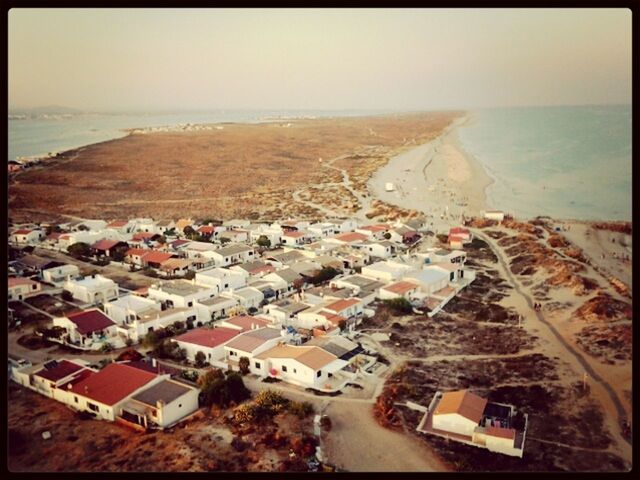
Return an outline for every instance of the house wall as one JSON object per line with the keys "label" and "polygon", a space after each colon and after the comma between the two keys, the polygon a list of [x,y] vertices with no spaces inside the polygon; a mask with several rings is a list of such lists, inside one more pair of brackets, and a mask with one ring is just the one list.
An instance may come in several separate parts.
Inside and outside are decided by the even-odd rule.
{"label": "house wall", "polygon": [[42,289],[40,283],[36,282],[35,284],[31,285],[32,284],[22,285],[17,285],[12,287],[8,287],[8,299],[10,300],[27,298],[31,296],[36,295],[40,293]]}
{"label": "house wall", "polygon": [[225,352],[224,343],[215,347],[207,347],[200,345],[180,341],[173,339],[172,341],[176,342],[180,347],[185,349],[188,361],[195,362],[195,356],[200,350],[204,353],[208,362],[224,360],[225,356]]}
{"label": "house wall", "polygon": [[495,437],[491,435],[485,435],[485,443],[487,448],[491,451],[505,454],[513,456],[522,456],[522,451],[514,448],[514,440],[500,437]]}
{"label": "house wall", "polygon": [[80,274],[78,266],[73,265],[63,265],[63,266],[51,268],[42,271],[42,277],[45,282],[51,283],[57,286],[61,286],[67,281],[76,277]]}
{"label": "house wall", "polygon": [[478,424],[461,415],[451,413],[453,414],[440,414],[438,415],[434,414],[432,422],[433,428],[472,437],[474,433],[474,429],[478,426]]}
{"label": "house wall", "polygon": [[383,300],[397,298],[403,298],[408,299],[412,297],[419,288],[417,285],[416,287],[402,294],[398,294],[390,291],[380,287],[379,293],[379,297]]}
{"label": "house wall", "polygon": [[[245,352],[241,350],[225,347],[225,359],[229,364],[233,368],[240,358],[244,356],[250,359],[250,372],[258,375],[265,376],[268,371],[268,366],[266,360],[254,359],[255,356],[259,355],[263,352],[274,347],[279,343],[286,339],[283,337],[268,340],[251,352]],[[256,361],[260,363],[260,368],[255,367],[255,363]]]}
{"label": "house wall", "polygon": [[160,427],[167,427],[175,423],[194,412],[199,408],[198,397],[199,393],[198,389],[193,388],[181,396],[157,410],[158,414],[157,422]]}

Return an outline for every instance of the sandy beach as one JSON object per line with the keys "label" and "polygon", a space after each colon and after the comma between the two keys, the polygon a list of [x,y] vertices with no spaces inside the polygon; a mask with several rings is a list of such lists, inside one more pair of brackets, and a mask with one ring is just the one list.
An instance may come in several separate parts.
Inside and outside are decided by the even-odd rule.
{"label": "sandy beach", "polygon": [[[459,220],[461,215],[472,216],[480,215],[481,211],[487,208],[485,190],[493,181],[487,174],[481,164],[463,150],[457,138],[457,128],[464,124],[470,118],[466,116],[456,120],[436,139],[394,157],[373,175],[368,184],[372,196],[391,204],[425,213],[436,230],[441,231],[451,223]],[[388,182],[394,184],[394,191],[386,191],[385,186]]]}

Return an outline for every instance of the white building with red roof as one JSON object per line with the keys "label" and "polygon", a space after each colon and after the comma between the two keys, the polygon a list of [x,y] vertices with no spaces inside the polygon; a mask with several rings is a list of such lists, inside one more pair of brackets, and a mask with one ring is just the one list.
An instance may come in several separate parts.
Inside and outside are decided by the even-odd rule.
{"label": "white building with red roof", "polygon": [[124,364],[111,363],[101,370],[90,375],[80,381],[68,383],[67,388],[69,396],[68,404],[75,410],[92,413],[96,418],[113,421],[122,414],[122,408],[128,400],[137,394],[157,384],[170,378],[169,374],[160,375],[153,373]]}
{"label": "white building with red roof", "polygon": [[26,278],[18,278],[12,277],[8,279],[8,300],[21,300],[39,294],[42,290],[42,286],[39,282]]}
{"label": "white building with red roof", "polygon": [[400,298],[410,299],[414,294],[420,290],[420,286],[417,282],[401,281],[391,283],[380,288],[380,299],[382,300]]}
{"label": "white building with red roof", "polygon": [[30,245],[35,244],[39,242],[45,238],[46,234],[45,230],[37,229],[23,229],[14,230],[10,237],[11,242],[18,244],[25,244]]}
{"label": "white building with red roof", "polygon": [[89,310],[82,311],[68,314],[64,317],[58,317],[53,319],[53,325],[63,328],[66,332],[68,337],[67,341],[70,345],[85,349],[89,349],[93,350],[101,348],[104,343],[109,342],[113,344],[117,347],[122,342],[117,336],[117,324],[100,310],[94,308]]}
{"label": "white building with red roof", "polygon": [[216,364],[224,359],[225,353],[224,346],[231,340],[240,334],[242,331],[235,328],[217,327],[215,328],[196,328],[172,339],[176,343],[185,350],[187,359],[192,362],[196,362],[196,355],[200,352],[204,353],[207,363]]}

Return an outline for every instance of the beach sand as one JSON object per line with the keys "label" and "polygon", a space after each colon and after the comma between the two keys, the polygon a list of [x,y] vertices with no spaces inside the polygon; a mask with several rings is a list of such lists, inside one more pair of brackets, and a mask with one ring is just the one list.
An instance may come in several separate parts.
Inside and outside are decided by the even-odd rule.
{"label": "beach sand", "polygon": [[[405,208],[424,212],[437,231],[447,228],[450,223],[456,223],[462,215],[469,216],[477,216],[487,208],[485,190],[493,181],[487,174],[480,163],[464,151],[459,142],[456,129],[469,119],[464,116],[454,122],[436,139],[394,157],[383,167],[374,174],[368,184],[372,196],[385,202]],[[385,190],[386,183],[393,183],[395,190],[390,192]]]}

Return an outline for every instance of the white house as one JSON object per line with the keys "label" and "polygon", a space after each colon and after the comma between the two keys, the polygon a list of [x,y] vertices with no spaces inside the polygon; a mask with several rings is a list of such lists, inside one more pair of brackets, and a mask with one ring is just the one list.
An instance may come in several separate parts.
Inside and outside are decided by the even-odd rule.
{"label": "white house", "polygon": [[293,301],[289,299],[282,299],[264,306],[265,314],[276,321],[274,322],[284,325],[290,325],[295,326],[297,322],[296,318],[299,313],[311,307],[310,305],[296,301]]}
{"label": "white house", "polygon": [[413,266],[387,260],[388,261],[380,261],[363,267],[361,271],[362,275],[382,281],[387,282],[398,280],[413,270],[415,270]]}
{"label": "white house", "polygon": [[112,363],[101,370],[86,377],[75,383],[70,383],[68,387],[69,397],[69,406],[78,411],[86,411],[93,414],[99,419],[114,421],[118,417],[122,415],[122,408],[130,398],[148,388],[169,378],[169,374],[159,375],[124,364]]}
{"label": "white house", "polygon": [[370,256],[375,257],[386,259],[395,256],[397,247],[394,243],[386,240],[385,241],[371,242],[365,243],[361,248],[369,253]]}
{"label": "white house", "polygon": [[117,328],[117,324],[97,308],[83,311],[69,314],[64,317],[57,317],[53,319],[53,326],[61,327],[66,330],[68,337],[68,343],[84,348],[93,349],[100,349],[104,343],[108,342],[113,344],[116,343]]}
{"label": "white house", "polygon": [[194,280],[196,285],[214,289],[216,294],[234,289],[238,289],[246,286],[248,281],[249,273],[243,269],[235,268],[215,268],[197,272]]}
{"label": "white house", "polygon": [[196,328],[172,339],[176,343],[185,350],[187,359],[192,362],[196,362],[196,356],[198,352],[204,353],[207,362],[210,364],[224,360],[225,354],[224,345],[242,332],[236,329],[221,327],[215,328]]}
{"label": "white house", "polygon": [[278,345],[255,356],[251,363],[255,370],[260,376],[277,378],[288,383],[314,389],[328,391],[336,391],[343,387],[348,381],[348,377],[340,377],[335,374],[347,365],[346,361],[338,359],[335,355],[317,346],[306,346]]}
{"label": "white house", "polygon": [[37,229],[18,229],[13,232],[10,237],[12,242],[18,244],[25,244],[32,245],[37,243],[44,239],[47,233],[43,230]]}
{"label": "white house", "polygon": [[307,239],[307,235],[303,232],[299,231],[289,231],[283,233],[281,237],[281,244],[288,246],[299,246],[304,244]]}
{"label": "white house", "polygon": [[8,300],[22,300],[32,296],[37,295],[42,291],[42,287],[39,282],[26,278],[16,278],[12,277],[8,279]]}
{"label": "white house", "polygon": [[99,274],[96,274],[78,279],[69,279],[63,284],[63,289],[68,291],[72,294],[73,298],[89,304],[105,303],[110,300],[117,298],[119,293],[119,287],[114,281]]}
{"label": "white house", "polygon": [[79,268],[76,265],[66,264],[42,270],[42,277],[44,281],[59,287],[63,286],[66,281],[77,278],[80,274]]}
{"label": "white house", "polygon": [[500,222],[504,220],[505,215],[503,211],[497,210],[489,210],[484,212],[483,216],[485,219],[494,220]]}
{"label": "white house", "polygon": [[449,275],[439,270],[429,268],[419,271],[415,271],[405,276],[404,279],[420,285],[420,291],[428,294],[432,294],[446,287],[449,281]]}
{"label": "white house", "polygon": [[380,299],[382,300],[398,298],[404,298],[408,300],[412,298],[420,289],[420,284],[408,281],[399,281],[381,287],[379,291]]}
{"label": "white house", "polygon": [[122,407],[121,417],[148,428],[156,426],[161,429],[170,427],[199,409],[199,389],[185,383],[170,379],[165,379],[160,382],[132,396],[130,400]]}
{"label": "white house", "polygon": [[161,304],[154,300],[131,294],[119,298],[113,301],[106,302],[103,307],[106,314],[115,322],[120,325],[128,323],[135,320],[139,314],[151,309],[157,311],[161,311]]}
{"label": "white house", "polygon": [[249,286],[235,290],[231,290],[222,294],[224,296],[235,299],[238,303],[239,306],[246,310],[254,309],[258,309],[264,299],[264,294],[259,289]]}
{"label": "white house", "polygon": [[307,228],[308,232],[320,239],[329,237],[329,236],[337,234],[342,233],[339,227],[329,222],[317,222],[319,223],[312,224]]}
{"label": "white house", "polygon": [[196,308],[179,308],[171,308],[163,310],[159,310],[152,308],[139,312],[134,318],[129,318],[125,323],[118,327],[118,332],[123,334],[135,343],[142,341],[143,337],[150,332],[159,330],[178,322],[185,324],[189,321],[195,323],[197,317]]}
{"label": "white house", "polygon": [[275,346],[279,343],[287,343],[291,338],[284,329],[266,327],[247,331],[238,335],[230,341],[224,346],[225,352],[225,359],[230,368],[238,369],[238,362],[241,357],[247,357],[250,361],[250,372],[259,375],[263,373],[263,366],[261,362],[254,362],[253,358],[263,352]]}
{"label": "white house", "polygon": [[161,303],[168,307],[174,307],[189,308],[194,307],[195,302],[211,298],[218,294],[215,288],[198,285],[192,281],[180,279],[174,280],[164,281],[151,285],[148,290],[148,297]]}
{"label": "white house", "polygon": [[369,225],[360,227],[355,229],[355,232],[363,234],[367,236],[368,238],[378,240],[385,240],[385,235],[389,230],[389,226],[385,224],[376,224],[374,225]]}
{"label": "white house", "polygon": [[513,456],[522,457],[528,421],[528,416],[524,413],[518,420],[513,406],[504,404],[490,402],[466,390],[450,392],[437,392],[417,429],[421,432],[440,436],[495,452]]}
{"label": "white house", "polygon": [[234,315],[243,312],[245,308],[239,309],[239,300],[232,296],[227,296],[220,295],[210,298],[197,301],[195,305],[197,312],[198,322],[207,323],[223,317]]}
{"label": "white house", "polygon": [[213,251],[208,251],[202,254],[214,259],[216,266],[228,266],[253,260],[255,257],[255,252],[252,247],[245,245],[232,244]]}

